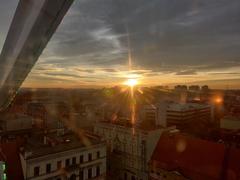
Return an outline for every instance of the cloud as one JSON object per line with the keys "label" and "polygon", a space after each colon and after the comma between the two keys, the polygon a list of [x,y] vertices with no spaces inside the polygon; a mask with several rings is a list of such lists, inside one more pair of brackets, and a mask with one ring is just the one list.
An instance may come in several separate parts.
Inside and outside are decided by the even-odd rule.
{"label": "cloud", "polygon": [[103,70],[101,71],[113,73],[118,72],[118,70],[111,68],[105,68],[100,70]]}
{"label": "cloud", "polygon": [[236,61],[226,61],[215,63],[208,62],[210,63],[208,64],[196,66],[194,68],[198,70],[203,71],[224,70],[236,67],[240,67],[240,60]]}
{"label": "cloud", "polygon": [[[132,51],[134,67],[138,66],[156,71],[162,71],[166,72],[169,70],[168,65],[173,67],[182,65],[191,66],[207,66],[210,64],[217,64],[239,58],[238,48],[240,44],[240,37],[239,32],[240,28],[237,17],[240,17],[240,13],[238,10],[240,7],[240,2],[236,1],[227,2],[223,0],[207,2],[205,1],[195,1],[187,0],[170,2],[166,0],[155,0],[151,1],[139,0],[103,0],[99,2],[91,0],[89,1],[76,1],[55,36],[52,43],[49,47],[58,55],[67,57],[69,61],[63,64],[73,63],[78,64],[87,64],[93,66],[105,66],[109,67],[119,65],[127,64],[128,53],[127,32],[129,32],[130,43],[130,47]],[[167,66],[161,66],[164,62]],[[171,70],[171,72],[176,72],[176,70]]]}
{"label": "cloud", "polygon": [[238,72],[217,72],[213,73],[207,73],[210,75],[240,75],[240,73]]}
{"label": "cloud", "polygon": [[95,70],[93,69],[87,69],[75,68],[77,71],[82,72],[91,73],[89,74],[95,73]]}
{"label": "cloud", "polygon": [[[239,50],[240,42],[240,26],[239,22],[240,12],[240,1],[236,0],[229,1],[225,0],[183,0],[179,1],[159,0],[103,0],[99,1],[91,0],[77,0],[73,5],[62,22],[30,75],[33,76],[54,76],[63,78],[88,80],[93,82],[99,80],[98,77],[103,78],[102,84],[107,83],[114,78],[118,81],[121,77],[131,73],[142,77],[163,77],[176,76],[181,77],[194,75],[194,77],[201,76],[207,78],[221,78],[224,72],[226,76],[238,77],[236,68],[240,68],[240,54]],[[0,8],[1,29],[0,32],[0,44],[2,43],[10,22],[12,16],[8,9],[12,11],[16,8],[17,0],[12,1],[3,1]],[[130,49],[132,56],[133,71],[128,73],[128,53]]]}
{"label": "cloud", "polygon": [[194,70],[186,70],[184,71],[180,71],[175,74],[176,75],[195,75],[198,73]]}

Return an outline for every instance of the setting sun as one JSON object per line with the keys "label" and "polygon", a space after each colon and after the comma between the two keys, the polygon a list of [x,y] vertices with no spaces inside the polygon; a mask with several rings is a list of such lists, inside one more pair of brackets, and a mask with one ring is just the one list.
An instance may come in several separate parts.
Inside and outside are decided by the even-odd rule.
{"label": "setting sun", "polygon": [[124,83],[124,84],[129,86],[132,87],[138,84],[138,83],[137,79],[129,79],[125,82]]}

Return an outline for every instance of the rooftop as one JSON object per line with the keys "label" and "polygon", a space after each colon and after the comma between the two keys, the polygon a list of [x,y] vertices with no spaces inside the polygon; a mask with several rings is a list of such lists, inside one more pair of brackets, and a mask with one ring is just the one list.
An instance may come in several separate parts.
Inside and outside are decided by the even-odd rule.
{"label": "rooftop", "polygon": [[238,149],[225,147],[225,145],[192,137],[179,133],[164,133],[161,137],[157,145],[153,154],[150,162],[154,168],[166,169],[164,170],[172,171],[176,170],[185,176],[191,179],[220,179],[220,177],[239,177],[240,173],[239,172],[240,167],[239,163],[240,157],[240,150]]}
{"label": "rooftop", "polygon": [[185,111],[198,109],[202,109],[210,106],[206,104],[192,103],[186,103],[182,104],[178,103],[169,103],[168,106],[168,110],[181,111]]}
{"label": "rooftop", "polygon": [[123,121],[119,121],[117,120],[113,121],[103,120],[104,121],[100,121],[99,123],[107,125],[117,126],[131,129],[134,128],[138,130],[147,131],[151,131],[159,129],[163,128],[162,127],[158,127],[149,125],[137,124],[135,127],[130,121],[130,120]]}
{"label": "rooftop", "polygon": [[78,135],[71,133],[67,133],[63,135],[58,135],[55,133],[47,134],[45,137],[45,144],[44,141],[44,135],[42,134],[35,135],[30,139],[28,141],[25,145],[24,148],[24,152],[26,159],[37,158],[39,157],[62,152],[80,148],[85,148],[97,145],[102,143],[98,137],[84,132],[79,132]]}

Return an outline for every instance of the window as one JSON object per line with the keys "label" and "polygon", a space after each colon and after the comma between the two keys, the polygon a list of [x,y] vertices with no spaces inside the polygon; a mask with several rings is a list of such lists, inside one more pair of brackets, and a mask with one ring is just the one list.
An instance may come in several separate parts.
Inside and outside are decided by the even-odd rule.
{"label": "window", "polygon": [[125,171],[124,176],[124,180],[127,180],[128,176],[127,178],[127,173]]}
{"label": "window", "polygon": [[66,159],[65,162],[65,166],[69,166],[70,164],[70,159]]}
{"label": "window", "polygon": [[46,173],[50,173],[51,171],[51,164],[49,162],[46,166]]}
{"label": "window", "polygon": [[72,160],[72,164],[75,165],[76,163],[76,157],[73,157]]}
{"label": "window", "polygon": [[83,163],[84,162],[84,158],[83,157],[85,156],[81,155],[80,158],[80,163]]}
{"label": "window", "polygon": [[92,154],[90,152],[88,155],[88,161],[92,161]]}
{"label": "window", "polygon": [[63,162],[59,161],[57,163],[57,169],[61,169],[62,167],[62,163]]}
{"label": "window", "polygon": [[70,180],[76,180],[76,178],[77,178],[75,174],[73,174],[70,176]]}
{"label": "window", "polygon": [[97,158],[100,158],[100,151],[97,151]]}
{"label": "window", "polygon": [[92,178],[92,168],[89,168],[88,171],[88,179]]}
{"label": "window", "polygon": [[82,170],[80,170],[79,175],[79,180],[83,180],[84,178],[84,171]]}
{"label": "window", "polygon": [[96,176],[100,176],[100,167],[98,165],[96,168]]}
{"label": "window", "polygon": [[35,167],[34,168],[34,176],[39,176],[40,168],[39,166]]}

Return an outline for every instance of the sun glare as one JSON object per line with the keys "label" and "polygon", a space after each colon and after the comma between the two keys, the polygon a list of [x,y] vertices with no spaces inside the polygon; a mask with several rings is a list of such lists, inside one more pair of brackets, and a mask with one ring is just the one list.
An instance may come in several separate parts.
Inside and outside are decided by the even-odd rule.
{"label": "sun glare", "polygon": [[138,83],[137,79],[128,79],[124,84],[128,86],[132,87],[138,84]]}

